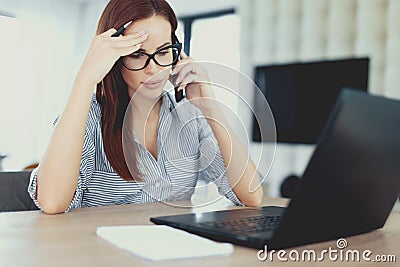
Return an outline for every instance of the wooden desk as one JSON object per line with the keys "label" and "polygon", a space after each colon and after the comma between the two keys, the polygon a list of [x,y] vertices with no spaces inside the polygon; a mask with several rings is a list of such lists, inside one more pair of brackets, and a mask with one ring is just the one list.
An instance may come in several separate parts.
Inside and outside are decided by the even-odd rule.
{"label": "wooden desk", "polygon": [[[21,266],[121,266],[246,266],[271,266],[289,264],[280,261],[275,257],[273,262],[257,260],[257,250],[243,247],[235,246],[234,252],[229,256],[190,259],[184,260],[153,262],[145,260],[122,250],[95,235],[97,226],[113,225],[152,224],[149,220],[150,216],[177,214],[191,212],[189,208],[178,208],[159,203],[153,203],[76,209],[67,214],[53,215],[46,215],[38,211],[0,213],[0,267]],[[400,259],[399,251],[400,243],[400,214],[391,214],[384,228],[376,231],[361,235],[347,238],[348,249],[357,250],[369,249],[376,255],[395,255],[397,263],[381,263],[369,264],[369,266],[396,266]],[[299,251],[306,249],[312,249],[318,252],[331,247],[336,250],[336,240],[295,248]],[[264,200],[263,205],[276,205],[283,206],[287,205],[287,200],[268,198]],[[333,262],[326,258],[323,265],[334,266],[350,265],[350,263],[340,262]],[[315,266],[321,262],[305,262],[299,266]],[[366,266],[364,261],[356,263],[352,262],[350,266]]]}

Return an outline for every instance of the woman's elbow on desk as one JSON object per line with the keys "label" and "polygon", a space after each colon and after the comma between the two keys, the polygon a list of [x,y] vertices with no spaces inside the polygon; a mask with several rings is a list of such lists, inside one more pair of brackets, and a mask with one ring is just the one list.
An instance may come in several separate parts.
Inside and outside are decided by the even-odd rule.
{"label": "woman's elbow on desk", "polygon": [[43,195],[40,191],[38,186],[37,195],[37,200],[39,204],[41,211],[47,214],[56,214],[63,213],[67,210],[69,206],[69,202],[65,201],[58,195],[53,194],[49,195]]}
{"label": "woman's elbow on desk", "polygon": [[75,190],[77,185],[77,179],[73,179],[67,176],[63,176],[52,173],[48,173],[44,172],[44,168],[39,169],[36,179],[37,183],[36,188],[36,197],[39,205],[42,211],[47,214],[56,214],[65,212],[68,208],[75,194]]}
{"label": "woman's elbow on desk", "polygon": [[257,207],[261,206],[263,197],[263,191],[262,187],[259,187],[257,190],[251,193],[247,194],[247,196],[240,198],[240,201],[246,206],[253,207]]}
{"label": "woman's elbow on desk", "polygon": [[58,200],[42,198],[39,198],[39,195],[38,197],[38,202],[40,206],[42,212],[51,215],[63,213],[67,210],[69,205],[65,203],[62,203]]}

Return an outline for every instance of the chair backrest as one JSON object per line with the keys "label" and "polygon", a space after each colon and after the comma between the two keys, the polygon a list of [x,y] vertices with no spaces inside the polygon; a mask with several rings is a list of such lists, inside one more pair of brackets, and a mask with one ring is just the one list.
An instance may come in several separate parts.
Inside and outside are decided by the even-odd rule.
{"label": "chair backrest", "polygon": [[0,172],[0,212],[11,211],[18,211],[37,210],[36,206],[28,194],[27,189],[29,183],[30,175],[31,171],[21,171],[17,172]]}

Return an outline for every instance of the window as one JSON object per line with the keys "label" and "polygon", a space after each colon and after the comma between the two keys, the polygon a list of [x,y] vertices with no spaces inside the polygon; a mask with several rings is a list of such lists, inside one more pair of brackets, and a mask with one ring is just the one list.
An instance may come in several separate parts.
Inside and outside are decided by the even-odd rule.
{"label": "window", "polygon": [[220,17],[203,19],[194,21],[192,29],[192,35],[191,46],[192,50],[191,52],[192,56],[199,60],[206,60],[228,65],[238,69],[240,62],[239,44],[240,38],[240,20],[238,15],[233,14]]}
{"label": "window", "polygon": [[183,30],[183,35],[184,49],[187,54],[189,54],[198,60],[214,61],[221,64],[225,64],[235,68],[239,68],[240,60],[239,48],[240,42],[240,17],[234,13],[234,9],[229,9],[221,11],[202,14],[179,18],[179,19],[184,28],[178,27],[178,37],[182,38],[179,33]]}
{"label": "window", "polygon": [[[183,25],[184,47],[185,52],[194,58],[198,61],[202,61],[213,62],[219,64],[226,65],[234,69],[239,70],[240,66],[240,16],[234,13],[234,8],[222,11],[214,12],[179,18]],[[236,95],[222,90],[215,90],[217,99],[224,99],[234,111],[238,109],[238,100]],[[178,28],[178,38],[180,38],[179,33],[180,28]],[[238,86],[235,87],[236,94]]]}

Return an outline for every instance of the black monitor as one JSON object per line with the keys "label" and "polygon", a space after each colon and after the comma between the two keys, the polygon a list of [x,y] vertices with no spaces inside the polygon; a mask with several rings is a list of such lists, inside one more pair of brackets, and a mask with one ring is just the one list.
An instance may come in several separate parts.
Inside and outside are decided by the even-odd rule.
{"label": "black monitor", "polygon": [[[348,59],[312,62],[261,66],[255,67],[255,82],[258,87],[266,98],[270,106],[275,120],[276,128],[276,141],[286,143],[315,144],[332,108],[337,97],[343,88],[350,88],[365,91],[367,92],[369,60],[368,58],[353,58]],[[253,119],[253,141],[258,142],[263,141],[268,142],[274,140],[268,140],[272,129],[260,129],[257,120]],[[263,118],[262,112],[267,112],[265,106],[265,102],[258,98],[254,98],[254,111],[258,118]]]}

